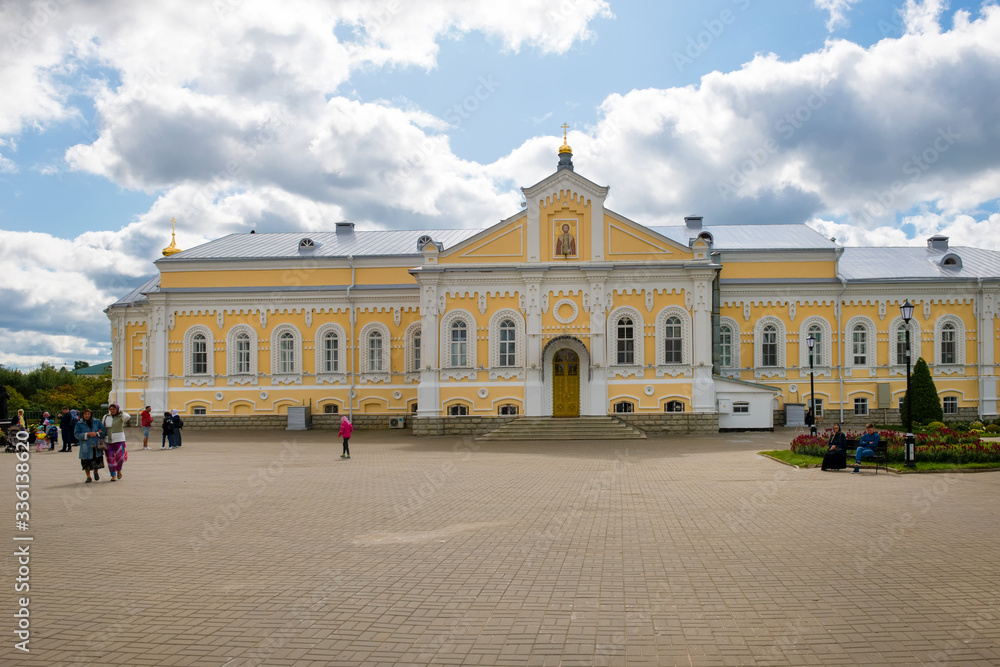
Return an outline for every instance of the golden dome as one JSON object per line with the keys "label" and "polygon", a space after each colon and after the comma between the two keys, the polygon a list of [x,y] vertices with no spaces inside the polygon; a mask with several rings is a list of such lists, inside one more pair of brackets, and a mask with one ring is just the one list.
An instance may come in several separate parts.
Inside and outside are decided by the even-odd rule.
{"label": "golden dome", "polygon": [[178,253],[182,252],[182,249],[178,248],[176,244],[175,235],[175,218],[171,218],[172,226],[171,243],[167,247],[162,250],[162,256],[168,257]]}
{"label": "golden dome", "polygon": [[558,154],[572,154],[572,148],[568,145],[567,136],[567,132],[569,128],[568,124],[564,123],[562,127],[564,131],[564,143],[559,149]]}

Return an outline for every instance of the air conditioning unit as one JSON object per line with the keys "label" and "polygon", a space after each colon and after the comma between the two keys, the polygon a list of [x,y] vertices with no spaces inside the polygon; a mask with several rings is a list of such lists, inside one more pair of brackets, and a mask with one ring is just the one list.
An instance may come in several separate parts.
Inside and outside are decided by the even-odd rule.
{"label": "air conditioning unit", "polygon": [[405,428],[405,417],[392,417],[389,422],[390,428],[399,429]]}

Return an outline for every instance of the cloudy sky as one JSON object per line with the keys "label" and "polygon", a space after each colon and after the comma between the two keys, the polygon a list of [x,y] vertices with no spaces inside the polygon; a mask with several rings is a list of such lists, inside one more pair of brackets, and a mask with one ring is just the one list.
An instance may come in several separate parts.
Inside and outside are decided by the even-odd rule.
{"label": "cloudy sky", "polygon": [[568,122],[577,172],[612,188],[609,207],[644,224],[677,224],[684,215],[704,215],[708,224],[806,222],[847,245],[918,245],[935,232],[952,236],[952,243],[1000,248],[1000,10],[996,3],[931,0],[705,0],[701,2],[617,0],[301,0],[214,0],[141,3],[106,0],[0,1],[0,301],[0,365],[23,367],[110,359],[109,328],[103,309],[151,274],[175,216],[182,249],[235,231],[325,230],[344,218],[368,229],[485,227],[518,210],[519,191],[554,171],[561,123]]}

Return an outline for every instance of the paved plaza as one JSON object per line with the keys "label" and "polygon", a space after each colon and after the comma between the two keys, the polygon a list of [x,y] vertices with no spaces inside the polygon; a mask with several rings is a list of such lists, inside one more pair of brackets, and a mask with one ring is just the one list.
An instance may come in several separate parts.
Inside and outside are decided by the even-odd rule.
{"label": "paved plaza", "polygon": [[[84,484],[76,454],[31,453],[30,655],[14,650],[17,560],[8,549],[1,575],[2,665],[630,665],[1000,665],[1000,473],[905,475],[797,470],[760,457],[754,452],[787,446],[791,431],[609,442],[484,442],[455,438],[415,438],[398,431],[357,432],[347,461],[330,431],[229,433],[187,431],[180,451],[142,451],[133,437],[122,481]],[[15,532],[13,492],[7,491],[8,545]],[[14,483],[14,454],[1,454],[7,485]]]}

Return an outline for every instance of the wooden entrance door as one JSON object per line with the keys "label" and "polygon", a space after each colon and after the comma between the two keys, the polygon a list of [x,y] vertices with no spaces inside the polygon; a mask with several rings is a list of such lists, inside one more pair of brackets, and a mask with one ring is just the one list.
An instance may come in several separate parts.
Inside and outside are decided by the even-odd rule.
{"label": "wooden entrance door", "polygon": [[576,352],[570,349],[561,349],[554,354],[552,371],[553,383],[553,416],[558,417],[578,417],[580,412],[579,399],[580,394],[579,385],[579,358]]}

